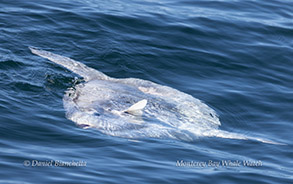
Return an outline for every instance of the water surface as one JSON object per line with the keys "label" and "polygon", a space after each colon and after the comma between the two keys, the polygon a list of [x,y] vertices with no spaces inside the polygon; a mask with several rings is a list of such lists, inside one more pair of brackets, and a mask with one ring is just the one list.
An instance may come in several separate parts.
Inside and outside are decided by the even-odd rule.
{"label": "water surface", "polygon": [[[293,79],[292,61],[293,55],[293,4],[291,0],[255,1],[218,1],[164,0],[156,1],[146,0],[140,1],[100,0],[24,1],[0,1],[0,117],[1,123],[0,146],[0,183],[127,183],[257,183],[292,183],[293,170],[292,165]],[[199,137],[196,141],[188,142],[165,139],[146,138],[139,140],[132,140],[105,135],[94,129],[82,129],[66,118],[62,102],[64,92],[75,84],[78,76],[57,65],[34,55],[29,51],[28,46],[34,46],[73,58],[112,77],[121,78],[133,77],[148,80],[177,89],[195,97],[214,109],[219,115],[222,130],[273,140],[285,144],[281,145],[266,144],[255,141]],[[31,166],[34,161],[86,162],[86,166]],[[211,163],[229,161],[241,161],[241,166],[208,165],[200,167],[196,162]],[[261,161],[262,165],[252,167],[244,166],[243,161]]]}

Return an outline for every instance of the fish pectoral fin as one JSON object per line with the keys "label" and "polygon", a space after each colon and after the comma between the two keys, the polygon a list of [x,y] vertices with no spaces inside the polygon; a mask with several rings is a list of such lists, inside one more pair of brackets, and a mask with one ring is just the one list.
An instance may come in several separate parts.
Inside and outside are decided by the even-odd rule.
{"label": "fish pectoral fin", "polygon": [[140,115],[143,113],[141,112],[146,105],[147,104],[147,100],[145,99],[142,100],[136,103],[130,107],[126,110],[124,112],[135,115]]}

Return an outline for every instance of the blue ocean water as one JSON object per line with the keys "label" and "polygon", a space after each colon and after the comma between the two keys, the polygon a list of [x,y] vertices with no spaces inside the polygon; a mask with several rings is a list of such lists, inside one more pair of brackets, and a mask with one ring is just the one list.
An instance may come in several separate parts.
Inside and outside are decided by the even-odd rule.
{"label": "blue ocean water", "polygon": [[[293,183],[293,154],[292,150],[293,108],[293,0],[257,0],[232,1],[224,0],[217,1],[207,0],[196,1],[188,0],[124,0],[52,0],[6,1],[0,0],[0,128],[0,183],[71,183],[226,183]],[[34,55],[29,51],[28,46],[34,46],[73,58],[110,76],[120,78],[134,77],[148,80],[177,89],[203,101],[218,113],[222,125],[220,129],[279,142],[281,145],[269,144],[248,140],[239,140],[204,137],[192,142],[163,139],[150,139],[133,140],[105,135],[94,129],[82,129],[66,118],[62,102],[64,91],[75,84],[77,76],[65,69]],[[255,163],[255,166],[246,166],[246,162]],[[62,165],[62,163],[76,163],[77,165]]]}

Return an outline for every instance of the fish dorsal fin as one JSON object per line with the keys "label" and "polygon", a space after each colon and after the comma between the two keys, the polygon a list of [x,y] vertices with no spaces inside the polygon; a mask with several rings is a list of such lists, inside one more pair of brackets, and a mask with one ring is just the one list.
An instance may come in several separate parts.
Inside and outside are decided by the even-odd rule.
{"label": "fish dorsal fin", "polygon": [[136,103],[130,107],[126,110],[123,112],[125,112],[135,115],[139,115],[141,114],[141,110],[146,106],[147,102],[147,100],[145,99],[142,100]]}
{"label": "fish dorsal fin", "polygon": [[29,47],[32,53],[38,55],[64,67],[73,72],[79,75],[84,78],[85,81],[88,81],[93,79],[108,80],[111,78],[101,72],[89,67],[82,63],[74,60],[67,57],[56,54],[46,51],[32,47]]}

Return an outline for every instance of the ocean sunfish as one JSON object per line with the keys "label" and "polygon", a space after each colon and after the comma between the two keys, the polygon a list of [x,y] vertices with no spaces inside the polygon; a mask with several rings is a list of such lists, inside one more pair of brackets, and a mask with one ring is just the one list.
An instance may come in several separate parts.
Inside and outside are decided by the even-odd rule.
{"label": "ocean sunfish", "polygon": [[40,56],[60,65],[77,74],[83,78],[85,82],[68,89],[63,98],[63,102],[66,113],[66,117],[74,122],[79,126],[85,128],[95,128],[101,132],[108,135],[133,139],[146,138],[162,138],[192,141],[202,136],[211,137],[217,137],[235,139],[249,139],[273,144],[276,142],[225,131],[218,128],[221,124],[215,111],[199,100],[187,94],[173,88],[157,84],[153,82],[145,80],[133,78],[129,78],[119,79],[110,77],[101,72],[87,66],[70,58],[62,56],[46,51],[31,47],[29,47],[32,53]]}

